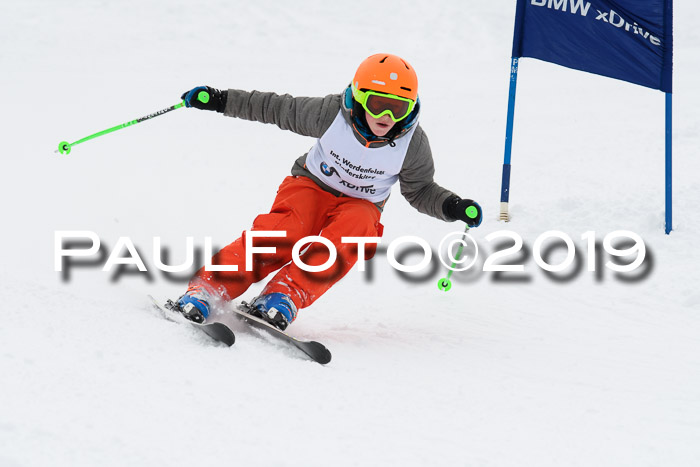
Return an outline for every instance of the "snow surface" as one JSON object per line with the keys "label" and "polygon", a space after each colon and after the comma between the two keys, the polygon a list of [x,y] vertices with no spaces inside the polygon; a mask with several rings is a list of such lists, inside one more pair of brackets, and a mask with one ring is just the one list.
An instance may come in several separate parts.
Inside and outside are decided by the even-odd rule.
{"label": "snow surface", "polygon": [[[265,465],[700,466],[700,299],[698,265],[699,135],[700,6],[682,1],[675,9],[674,183],[674,233],[663,234],[663,95],[656,91],[527,59],[521,61],[514,141],[510,224],[497,222],[514,5],[512,1],[295,2],[67,1],[0,2],[0,76],[3,92],[3,220],[0,282],[3,314],[0,335],[0,465]],[[243,331],[233,349],[211,344],[188,327],[167,321],[149,309],[145,296],[177,297],[185,284],[167,280],[154,268],[152,238],[159,235],[176,263],[184,259],[185,238],[192,235],[199,246],[208,235],[220,246],[236,238],[272,201],[278,184],[313,140],[267,126],[185,108],[75,147],[68,157],[52,153],[61,139],[71,141],[177,103],[181,92],[199,84],[323,96],[343,90],[361,59],[380,50],[401,54],[418,69],[423,107],[421,122],[431,139],[440,184],[483,203],[487,220],[472,234],[488,252],[494,248],[483,238],[504,228],[521,236],[529,250],[523,258],[527,281],[494,281],[494,273],[455,274],[453,290],[441,293],[435,285],[446,269],[438,264],[425,281],[401,279],[380,254],[374,262],[372,275],[354,271],[312,307],[302,311],[289,333],[327,344],[334,360],[324,368]],[[100,235],[107,255],[121,236],[132,239],[152,273],[115,276],[95,266],[72,269],[69,281],[54,271],[54,231],[87,229]],[[639,233],[650,252],[643,278],[626,282],[605,267],[587,272],[583,233],[595,230],[598,241],[616,229]],[[550,229],[565,232],[574,240],[584,267],[565,281],[552,281],[535,265],[530,252],[537,237]],[[386,244],[402,235],[417,235],[436,247],[443,236],[462,227],[425,217],[410,208],[396,188],[383,216]]]}

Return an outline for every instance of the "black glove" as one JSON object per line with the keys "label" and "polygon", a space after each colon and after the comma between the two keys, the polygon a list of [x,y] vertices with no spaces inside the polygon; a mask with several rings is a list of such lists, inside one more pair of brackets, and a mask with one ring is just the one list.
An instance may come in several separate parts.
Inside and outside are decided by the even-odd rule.
{"label": "black glove", "polygon": [[458,196],[452,195],[444,201],[442,208],[445,216],[450,220],[459,220],[465,222],[470,228],[477,227],[482,223],[482,211],[480,205],[474,201],[469,199],[462,199]]}
{"label": "black glove", "polygon": [[186,107],[192,107],[204,110],[214,110],[221,113],[225,110],[228,92],[216,89],[206,86],[199,86],[183,93],[181,97],[184,101]]}

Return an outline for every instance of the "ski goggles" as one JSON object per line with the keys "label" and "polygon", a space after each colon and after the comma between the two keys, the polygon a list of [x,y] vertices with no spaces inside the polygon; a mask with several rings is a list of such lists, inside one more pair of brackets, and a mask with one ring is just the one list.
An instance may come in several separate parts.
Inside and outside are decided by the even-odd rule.
{"label": "ski goggles", "polygon": [[410,99],[390,94],[386,94],[370,90],[368,91],[362,91],[354,88],[354,85],[352,90],[355,100],[374,118],[378,118],[388,114],[395,123],[400,121],[407,117],[412,111],[416,102]]}

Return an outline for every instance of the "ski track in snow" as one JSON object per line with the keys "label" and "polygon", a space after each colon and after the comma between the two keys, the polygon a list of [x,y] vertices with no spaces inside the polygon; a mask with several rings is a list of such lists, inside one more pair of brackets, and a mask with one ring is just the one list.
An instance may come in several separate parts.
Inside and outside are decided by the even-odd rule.
{"label": "ski track in snow", "polygon": [[[520,61],[511,189],[512,223],[497,222],[514,5],[501,2],[356,2],[352,5],[321,1],[175,4],[163,1],[104,3],[31,1],[0,5],[0,78],[5,90],[5,174],[1,188],[4,212],[0,280],[4,310],[0,334],[0,466],[86,465],[255,465],[693,466],[700,457],[700,303],[697,238],[700,163],[697,159],[700,93],[694,81],[700,66],[700,37],[696,30],[700,8],[685,4],[676,9],[674,100],[674,233],[663,235],[663,100],[659,92],[526,59]],[[470,233],[488,250],[487,235],[503,229],[519,233],[530,252],[537,236],[554,229],[572,237],[584,268],[567,281],[555,282],[539,271],[530,254],[524,258],[526,282],[497,282],[491,274],[454,274],[451,292],[439,292],[435,284],[446,272],[441,265],[426,280],[410,282],[398,277],[379,253],[371,276],[355,270],[310,308],[301,311],[289,334],[327,345],[333,362],[323,367],[242,327],[232,348],[216,344],[187,325],[166,320],[149,306],[146,294],[176,298],[186,284],[168,281],[153,268],[152,239],[157,235],[172,252],[172,262],[182,261],[185,236],[200,246],[207,235],[220,247],[236,238],[272,202],[277,185],[314,141],[272,127],[187,109],[76,146],[68,157],[52,154],[56,145],[175,104],[181,92],[199,84],[320,96],[341,91],[363,57],[382,50],[403,55],[417,68],[421,84],[422,124],[431,139],[438,183],[483,204],[487,219]],[[133,239],[151,274],[114,276],[95,267],[72,269],[66,282],[53,269],[54,231],[91,230],[99,234],[107,255],[122,235]],[[651,266],[647,278],[626,283],[603,266],[601,279],[586,270],[584,232],[595,231],[598,241],[614,230],[631,230],[644,238]],[[395,189],[383,215],[385,245],[403,235],[419,235],[436,247],[443,235],[463,228],[415,213]],[[248,300],[261,289],[257,284],[242,299]]]}

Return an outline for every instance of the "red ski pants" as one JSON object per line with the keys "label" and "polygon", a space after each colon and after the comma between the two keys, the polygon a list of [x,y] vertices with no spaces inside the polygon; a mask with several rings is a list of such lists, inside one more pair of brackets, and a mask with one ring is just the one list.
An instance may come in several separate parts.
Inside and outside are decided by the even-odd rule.
{"label": "red ski pants", "polygon": [[[253,257],[253,271],[245,271],[246,245],[246,231],[238,239],[218,252],[213,258],[212,265],[238,265],[238,272],[214,272],[201,269],[191,281],[190,285],[204,284],[206,288],[215,290],[228,299],[233,299],[244,293],[252,284],[261,280],[274,271],[279,270],[265,287],[263,293],[281,292],[290,296],[299,309],[309,306],[347,273],[358,260],[358,247],[357,243],[341,243],[341,237],[381,237],[384,228],[380,223],[380,211],[374,204],[366,200],[348,197],[338,197],[323,190],[309,178],[288,176],[280,186],[270,213],[259,215],[254,221],[251,231],[286,231],[286,238],[253,238],[253,247],[276,247],[276,253],[256,253]],[[292,262],[292,250],[295,243],[304,237],[319,235],[331,241],[337,250],[337,260],[327,271],[311,272],[305,271]],[[329,258],[329,249],[321,243],[312,243],[300,256],[302,263],[311,266],[323,265]],[[368,244],[365,248],[365,259],[371,258],[376,250],[376,244]]]}

